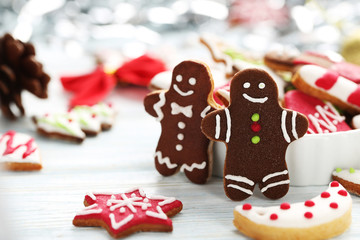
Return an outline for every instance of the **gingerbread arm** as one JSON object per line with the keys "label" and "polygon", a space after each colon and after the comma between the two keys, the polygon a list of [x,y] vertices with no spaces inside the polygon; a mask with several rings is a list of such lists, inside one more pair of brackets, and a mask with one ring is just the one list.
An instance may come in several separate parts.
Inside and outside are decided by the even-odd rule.
{"label": "gingerbread arm", "polygon": [[285,141],[289,143],[296,140],[301,137],[304,136],[307,131],[308,127],[308,121],[306,117],[302,114],[298,112],[289,110],[283,110],[281,120],[281,127]]}
{"label": "gingerbread arm", "polygon": [[144,106],[147,113],[154,117],[159,118],[163,115],[161,108],[165,103],[165,91],[161,90],[162,91],[155,91],[147,95],[144,99]]}
{"label": "gingerbread arm", "polygon": [[230,125],[231,121],[229,114],[226,114],[227,111],[228,113],[228,109],[220,109],[222,110],[217,110],[210,113],[206,115],[202,121],[201,125],[201,129],[205,136],[209,138],[210,140],[217,141],[228,142],[229,138],[230,138],[231,124]]}

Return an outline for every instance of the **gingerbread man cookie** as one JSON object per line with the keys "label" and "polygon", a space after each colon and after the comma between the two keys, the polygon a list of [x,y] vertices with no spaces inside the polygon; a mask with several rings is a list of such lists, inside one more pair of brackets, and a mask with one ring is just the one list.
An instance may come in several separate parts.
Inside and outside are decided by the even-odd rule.
{"label": "gingerbread man cookie", "polygon": [[257,69],[247,69],[235,74],[230,87],[230,104],[227,108],[211,112],[203,119],[201,127],[204,134],[212,140],[224,142],[227,146],[227,152],[224,171],[224,186],[226,195],[233,200],[242,200],[252,195],[256,183],[258,183],[262,193],[268,198],[275,199],[282,197],[287,193],[289,186],[289,177],[285,159],[286,149],[291,142],[301,137],[307,132],[308,122],[305,116],[297,112],[283,109],[277,101],[278,94],[276,85],[272,78],[264,71]]}
{"label": "gingerbread man cookie", "polygon": [[213,82],[211,74],[207,66],[203,63],[195,61],[184,61],[176,66],[173,71],[172,82],[169,90],[157,91],[147,95],[144,101],[145,110],[154,117],[161,123],[162,131],[155,154],[155,162],[156,168],[161,175],[168,176],[172,175],[179,171],[184,171],[190,181],[201,184],[206,182],[211,175],[212,165],[212,143],[202,133],[200,127],[202,119],[217,106],[213,99]]}

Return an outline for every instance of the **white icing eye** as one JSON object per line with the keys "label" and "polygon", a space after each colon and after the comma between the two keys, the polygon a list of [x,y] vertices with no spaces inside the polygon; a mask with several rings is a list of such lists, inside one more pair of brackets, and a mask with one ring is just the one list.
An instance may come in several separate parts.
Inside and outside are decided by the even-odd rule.
{"label": "white icing eye", "polygon": [[258,87],[260,88],[258,89],[264,89],[265,87],[265,83],[261,83],[263,82],[259,83]]}
{"label": "white icing eye", "polygon": [[176,77],[176,81],[179,82],[183,81],[182,80],[182,75],[177,75]]}
{"label": "white icing eye", "polygon": [[195,85],[196,83],[196,79],[194,78],[190,78],[189,81],[190,86],[191,85]]}
{"label": "white icing eye", "polygon": [[246,89],[250,87],[250,83],[249,82],[245,82],[243,85],[244,89],[245,87]]}

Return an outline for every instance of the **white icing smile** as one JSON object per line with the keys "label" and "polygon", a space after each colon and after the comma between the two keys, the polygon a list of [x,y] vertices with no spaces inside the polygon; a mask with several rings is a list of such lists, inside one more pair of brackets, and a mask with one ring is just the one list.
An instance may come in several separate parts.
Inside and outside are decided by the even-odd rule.
{"label": "white icing smile", "polygon": [[263,103],[267,101],[268,99],[268,97],[260,98],[254,98],[250,96],[245,93],[243,93],[243,97],[247,100],[254,103]]}
{"label": "white icing smile", "polygon": [[176,84],[172,85],[174,86],[174,90],[179,94],[182,96],[189,96],[193,94],[195,92],[192,90],[190,90],[186,92],[181,91],[177,85]]}

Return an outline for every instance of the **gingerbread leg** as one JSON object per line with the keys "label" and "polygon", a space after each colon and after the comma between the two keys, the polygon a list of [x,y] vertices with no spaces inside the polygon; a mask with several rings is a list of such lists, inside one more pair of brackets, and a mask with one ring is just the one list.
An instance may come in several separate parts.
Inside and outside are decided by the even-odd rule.
{"label": "gingerbread leg", "polygon": [[253,194],[253,192],[255,185],[254,181],[244,176],[246,175],[244,174],[234,174],[226,173],[225,171],[224,182],[224,187],[226,195],[232,200],[239,201],[243,200],[249,197]]}
{"label": "gingerbread leg", "polygon": [[290,181],[289,179],[288,170],[284,170],[270,173],[262,178],[261,182],[259,183],[259,187],[262,193],[267,197],[271,199],[277,199],[282,197],[285,196],[289,189],[289,185]]}
{"label": "gingerbread leg", "polygon": [[197,184],[202,184],[206,183],[208,179],[210,174],[209,169],[209,164],[204,161],[204,162],[200,164],[194,163],[190,166],[189,166],[185,164],[180,168],[180,171],[184,171],[185,174],[190,181]]}
{"label": "gingerbread leg", "polygon": [[155,165],[157,170],[161,175],[165,176],[169,176],[174,175],[177,171],[178,173],[179,168],[178,164],[174,163],[171,162],[170,157],[166,156],[165,157],[161,150],[157,150],[155,154]]}

